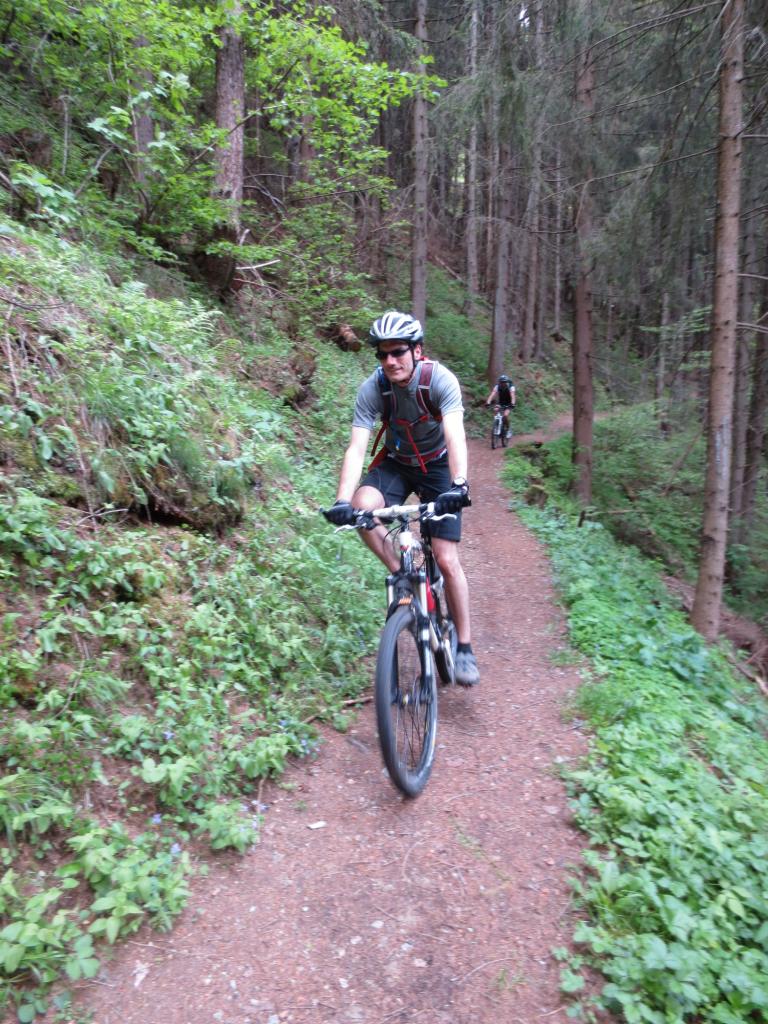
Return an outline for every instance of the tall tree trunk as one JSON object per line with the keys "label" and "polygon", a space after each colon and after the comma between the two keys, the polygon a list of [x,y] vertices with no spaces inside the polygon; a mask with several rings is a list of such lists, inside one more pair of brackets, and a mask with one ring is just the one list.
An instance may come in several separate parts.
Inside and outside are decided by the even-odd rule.
{"label": "tall tree trunk", "polygon": [[[466,205],[466,264],[468,295],[467,310],[468,318],[474,315],[479,286],[478,251],[477,189],[478,144],[477,124],[473,117],[469,138],[467,160]],[[471,8],[470,23],[469,58],[469,69],[471,80],[475,81],[477,73],[478,30],[479,20],[478,0],[473,0]]]}
{"label": "tall tree trunk", "polygon": [[[544,358],[545,344],[545,334],[548,312],[549,290],[550,281],[548,273],[549,259],[549,251],[548,246],[543,239],[539,245],[539,254],[538,277],[539,285],[536,306],[534,347],[533,356],[534,361],[539,362]],[[542,210],[542,221],[546,232],[545,239],[550,237],[551,211],[547,205]]]}
{"label": "tall tree trunk", "polygon": [[221,45],[216,54],[216,125],[227,133],[225,141],[215,152],[214,194],[227,203],[227,224],[234,236],[239,232],[243,191],[243,182],[245,83],[244,76],[244,44],[237,24],[242,14],[241,0],[221,0],[222,8],[226,13],[226,20],[220,31]]}
{"label": "tall tree trunk", "polygon": [[562,181],[559,145],[556,150],[555,163],[555,204],[554,221],[555,225],[554,238],[554,263],[553,326],[553,334],[557,342],[561,334],[562,270],[562,240],[561,236],[562,224]]}
{"label": "tall tree trunk", "polygon": [[538,138],[534,141],[532,161],[532,177],[530,195],[530,214],[528,220],[528,244],[525,262],[527,267],[526,293],[524,321],[519,352],[522,363],[530,362],[534,351],[536,318],[537,296],[539,288],[538,274],[539,268],[540,224],[541,164],[541,146]]}
{"label": "tall tree trunk", "polygon": [[[533,119],[533,138],[531,164],[530,208],[527,220],[528,230],[528,243],[526,261],[528,270],[524,320],[521,334],[520,357],[523,363],[530,362],[535,350],[538,306],[538,297],[541,286],[539,278],[540,264],[541,227],[543,220],[540,208],[542,167],[541,118],[540,114]],[[541,73],[543,57],[543,35],[544,27],[542,6],[538,5],[533,14],[535,26],[534,41],[534,59],[537,73]]]}
{"label": "tall tree trunk", "polygon": [[[737,329],[736,343],[731,477],[730,481],[729,506],[732,524],[740,518],[743,506],[743,495],[750,399],[750,368],[751,342],[750,333],[744,328]],[[753,322],[758,292],[759,259],[757,233],[759,217],[753,213],[744,218],[742,226],[743,247],[742,258],[743,275],[740,280],[739,320],[743,325]],[[761,204],[756,174],[754,175],[747,209],[753,210]]]}
{"label": "tall tree trunk", "polygon": [[[594,406],[592,364],[592,269],[588,243],[592,231],[590,183],[591,167],[587,166],[584,184],[578,197],[575,220],[576,252],[576,283],[574,295],[573,378],[573,463],[576,471],[574,494],[581,503],[589,504],[592,494],[592,467]],[[589,116],[593,111],[594,68],[591,50],[587,49],[582,57],[576,87],[577,105]]]}
{"label": "tall tree trunk", "polygon": [[[213,240],[238,243],[240,239],[244,175],[244,111],[245,107],[244,44],[239,32],[239,21],[242,16],[241,0],[219,0],[224,17],[219,32],[221,44],[216,54],[215,107],[217,127],[225,132],[224,140],[216,148],[214,154],[214,180],[212,186],[212,196],[223,202],[222,218],[212,231]],[[221,292],[226,292],[235,276],[236,261],[233,255],[204,253],[201,258],[201,267],[209,284]]]}
{"label": "tall tree trunk", "polygon": [[655,388],[656,416],[662,431],[667,421],[667,411],[665,407],[665,390],[667,366],[667,351],[669,343],[670,297],[668,289],[664,289],[662,296],[661,321],[658,339],[656,358]]}
{"label": "tall tree trunk", "polygon": [[[136,183],[143,189],[148,177],[145,159],[155,135],[154,124],[145,101],[131,106],[132,126],[135,150],[134,169]],[[133,86],[141,91],[149,89],[155,84],[151,72],[146,69],[141,69],[138,73]],[[148,39],[140,34],[133,43],[139,51],[149,45]]]}
{"label": "tall tree trunk", "polygon": [[[411,241],[412,250],[411,261],[411,308],[413,315],[423,323],[426,315],[428,236],[428,127],[426,98],[420,90],[414,99],[413,110],[414,196]],[[421,58],[426,53],[427,31],[427,0],[415,0],[415,23],[414,30],[419,56],[419,71],[424,72],[425,66]]]}
{"label": "tall tree trunk", "polygon": [[494,257],[495,247],[499,225],[498,220],[499,179],[501,175],[501,148],[499,142],[499,121],[498,98],[492,86],[486,117],[487,122],[486,141],[486,164],[488,168],[488,174],[486,190],[486,230],[485,234],[486,266],[486,276],[485,287],[487,296],[491,299],[495,291],[495,278],[496,262]]}
{"label": "tall tree trunk", "polygon": [[[753,361],[752,384],[752,391],[748,424],[741,516],[737,526],[736,540],[743,545],[748,542],[753,523],[758,480],[764,459],[763,453],[768,417],[768,334],[760,331],[757,336]],[[768,283],[764,279],[759,319],[764,325],[768,320]],[[764,262],[762,274],[768,274],[768,261]]]}
{"label": "tall tree trunk", "polygon": [[504,369],[507,337],[509,328],[509,303],[510,299],[512,223],[511,219],[513,200],[511,176],[512,155],[510,146],[503,142],[500,146],[500,162],[499,179],[497,183],[499,218],[495,267],[495,287],[493,309],[492,333],[487,372],[489,381],[493,384]]}
{"label": "tall tree trunk", "polygon": [[741,185],[743,42],[743,0],[725,0],[721,13],[722,53],[719,89],[719,129],[717,190],[718,206],[715,231],[715,276],[713,302],[707,454],[702,535],[698,578],[691,616],[692,625],[707,639],[714,640],[719,632],[728,525],[728,495],[730,471],[736,330],[738,308],[739,228]]}

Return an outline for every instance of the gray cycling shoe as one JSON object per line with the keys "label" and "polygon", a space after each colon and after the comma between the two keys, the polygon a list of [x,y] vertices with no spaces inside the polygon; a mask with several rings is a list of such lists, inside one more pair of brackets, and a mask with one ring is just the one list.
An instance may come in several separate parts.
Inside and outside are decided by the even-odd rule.
{"label": "gray cycling shoe", "polygon": [[457,684],[469,687],[479,684],[480,676],[479,670],[475,656],[472,652],[461,651],[456,654],[455,667],[455,680]]}

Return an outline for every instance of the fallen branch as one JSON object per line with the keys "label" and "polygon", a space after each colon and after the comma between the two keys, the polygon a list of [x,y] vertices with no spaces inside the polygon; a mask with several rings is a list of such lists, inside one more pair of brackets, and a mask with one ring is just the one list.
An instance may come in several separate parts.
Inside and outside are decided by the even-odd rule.
{"label": "fallen branch", "polygon": [[751,682],[755,684],[763,696],[768,698],[768,682],[759,673],[755,672],[748,668],[747,664],[729,655],[728,660],[731,665]]}

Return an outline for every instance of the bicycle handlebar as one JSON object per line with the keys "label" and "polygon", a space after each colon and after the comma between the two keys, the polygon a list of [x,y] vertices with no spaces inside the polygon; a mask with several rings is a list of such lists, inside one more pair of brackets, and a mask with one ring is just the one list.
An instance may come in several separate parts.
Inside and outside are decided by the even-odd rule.
{"label": "bicycle handlebar", "polygon": [[356,509],[352,510],[357,520],[354,524],[337,527],[335,531],[355,529],[374,529],[377,524],[376,519],[381,523],[392,523],[398,519],[413,520],[420,520],[433,519],[437,521],[447,518],[457,518],[454,513],[445,513],[441,515],[435,515],[434,511],[435,501],[423,503],[406,505],[395,505],[372,510]]}

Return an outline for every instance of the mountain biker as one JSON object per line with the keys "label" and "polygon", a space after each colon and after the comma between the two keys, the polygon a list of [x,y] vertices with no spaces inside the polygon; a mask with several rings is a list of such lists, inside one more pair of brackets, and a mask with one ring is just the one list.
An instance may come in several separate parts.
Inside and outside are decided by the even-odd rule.
{"label": "mountain biker", "polygon": [[510,422],[510,411],[516,404],[516,389],[509,376],[505,374],[501,374],[488,397],[485,404],[489,406],[494,403],[500,404],[507,438],[511,437]]}
{"label": "mountain biker", "polygon": [[[469,687],[479,682],[479,671],[471,642],[468,584],[458,555],[462,508],[470,504],[467,479],[467,448],[463,420],[463,404],[458,379],[446,367],[423,356],[423,330],[419,321],[409,314],[390,309],[374,322],[367,338],[382,365],[361,384],[357,393],[349,445],[343,458],[335,504],[325,512],[326,518],[337,526],[354,524],[353,509],[370,509],[403,503],[409,494],[416,493],[422,501],[435,501],[435,514],[453,513],[457,517],[428,521],[434,554],[444,578],[446,594],[457,632],[456,682]],[[383,525],[360,532],[364,541],[392,572],[398,571],[400,562]],[[369,439],[379,419],[385,444],[362,476]]]}

